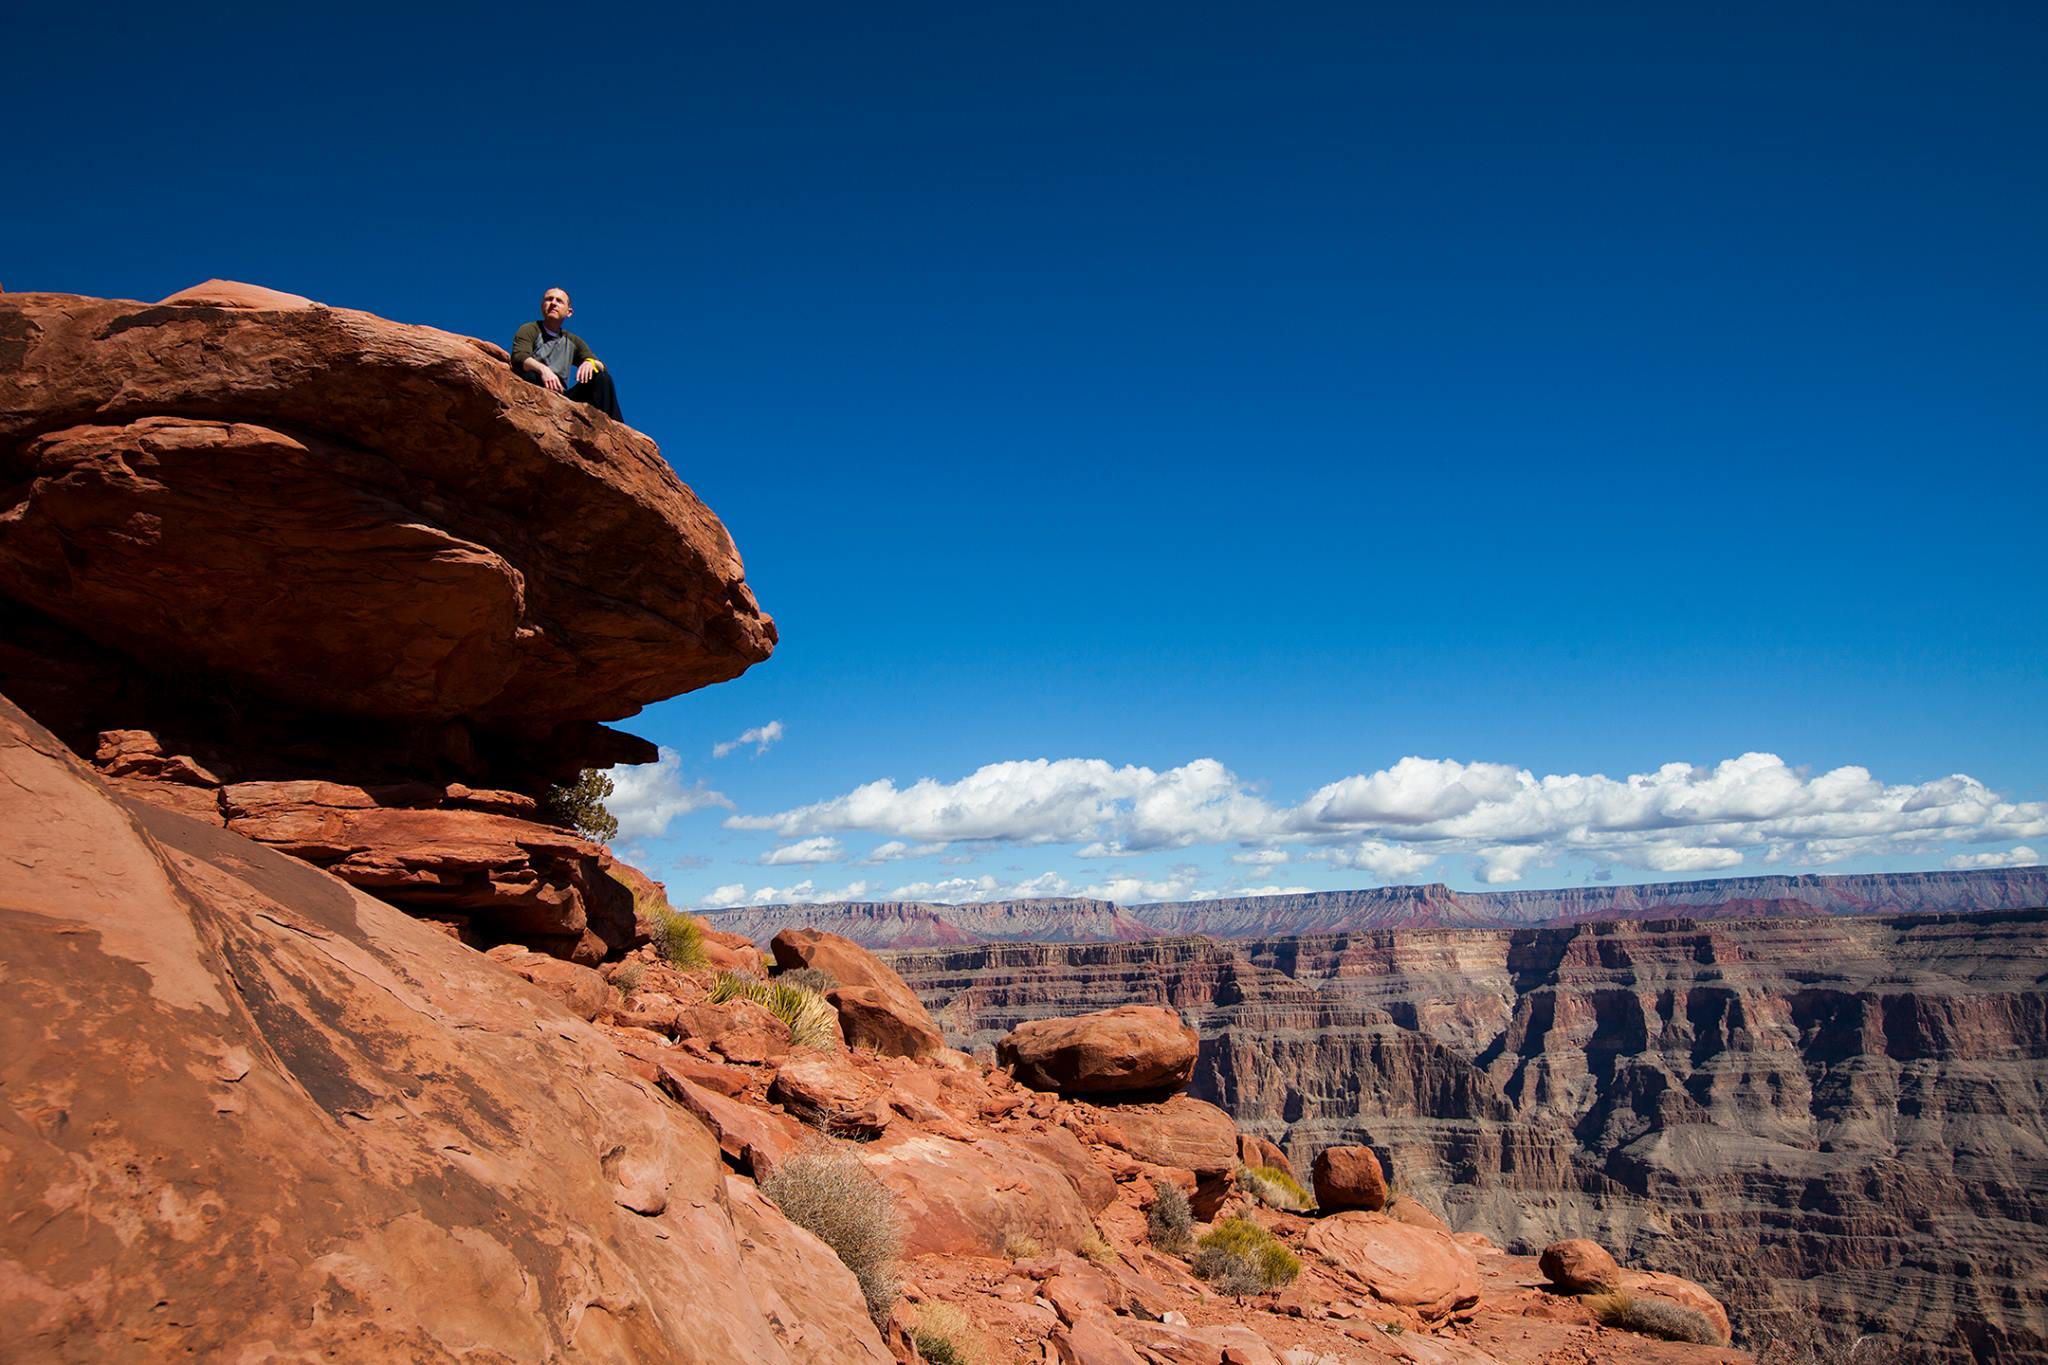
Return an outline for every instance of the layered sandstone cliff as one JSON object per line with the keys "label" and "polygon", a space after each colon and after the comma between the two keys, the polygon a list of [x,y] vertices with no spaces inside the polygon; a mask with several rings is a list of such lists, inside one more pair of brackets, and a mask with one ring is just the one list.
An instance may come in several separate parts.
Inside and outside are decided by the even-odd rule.
{"label": "layered sandstone cliff", "polygon": [[1193,1090],[1299,1158],[1336,1142],[1366,1142],[1385,1156],[1400,1186],[1439,1203],[1451,1221],[1530,1250],[1580,1230],[1631,1256],[1688,1272],[1718,1290],[1751,1343],[1875,1335],[1916,1361],[2031,1360],[2048,1345],[2048,911],[1867,919],[1608,923],[1536,930],[1411,930],[1225,943],[1204,939],[1085,945],[1008,945],[892,954],[893,961],[962,1046],[990,1039],[1025,1019],[1135,1001],[1178,1007],[1203,1035]]}
{"label": "layered sandstone cliff", "polygon": [[641,433],[514,378],[503,352],[488,343],[246,286],[214,282],[151,304],[53,294],[0,294],[0,688],[131,793],[268,843],[483,942],[514,940],[592,961],[632,939],[633,899],[608,877],[603,852],[550,822],[537,799],[582,768],[654,759],[653,746],[605,726],[650,702],[735,676],[770,653],[776,633],[749,593],[732,539]]}

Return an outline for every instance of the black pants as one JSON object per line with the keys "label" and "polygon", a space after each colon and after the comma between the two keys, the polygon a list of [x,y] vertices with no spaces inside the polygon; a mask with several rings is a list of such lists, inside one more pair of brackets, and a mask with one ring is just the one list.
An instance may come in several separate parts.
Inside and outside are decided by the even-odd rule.
{"label": "black pants", "polygon": [[591,406],[616,420],[623,420],[612,379],[609,370],[600,370],[587,381],[573,385],[566,390],[567,396],[575,401]]}

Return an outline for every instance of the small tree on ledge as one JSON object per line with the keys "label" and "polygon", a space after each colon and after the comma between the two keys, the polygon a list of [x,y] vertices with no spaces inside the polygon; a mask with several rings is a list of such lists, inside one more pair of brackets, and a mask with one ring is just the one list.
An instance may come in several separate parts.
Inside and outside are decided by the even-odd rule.
{"label": "small tree on ledge", "polygon": [[572,827],[583,836],[597,842],[607,843],[617,835],[618,823],[604,803],[614,790],[612,779],[601,769],[582,770],[574,782],[550,788],[546,804],[548,812],[559,823]]}

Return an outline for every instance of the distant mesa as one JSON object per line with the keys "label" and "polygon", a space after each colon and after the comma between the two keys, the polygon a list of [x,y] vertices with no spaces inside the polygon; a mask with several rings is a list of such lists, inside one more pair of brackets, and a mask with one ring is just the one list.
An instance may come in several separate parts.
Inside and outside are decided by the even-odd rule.
{"label": "distant mesa", "polygon": [[727,931],[763,941],[787,926],[827,929],[870,947],[906,949],[989,943],[1133,941],[1192,934],[1228,939],[1268,938],[1395,928],[1490,928],[1627,919],[1754,919],[1830,915],[1871,915],[2023,909],[2048,905],[2048,867],[1941,872],[1747,877],[1668,883],[1500,892],[1456,891],[1443,883],[1123,906],[1082,898],[1039,898],[954,905],[924,902],[870,902],[707,909],[706,915]]}

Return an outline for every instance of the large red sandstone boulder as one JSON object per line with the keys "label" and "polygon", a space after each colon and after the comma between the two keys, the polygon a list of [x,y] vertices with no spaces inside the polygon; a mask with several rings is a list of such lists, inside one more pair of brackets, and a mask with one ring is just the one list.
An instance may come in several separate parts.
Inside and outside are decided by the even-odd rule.
{"label": "large red sandstone boulder", "polygon": [[1173,1010],[1152,1006],[1123,1006],[1082,1016],[1031,1020],[1021,1024],[997,1043],[997,1057],[1023,1083],[1036,1089],[1081,1094],[1098,1094],[1184,1087],[1192,1073],[1199,1045],[1198,1035]]}
{"label": "large red sandstone boulder", "polygon": [[543,734],[556,725],[627,717],[648,703],[733,677],[770,653],[776,632],[754,602],[729,535],[638,431],[517,379],[497,346],[356,311],[250,296],[246,286],[215,283],[156,305],[53,294],[0,294],[0,489],[0,594],[153,668],[224,680],[314,712],[432,720],[467,717]]}
{"label": "large red sandstone boulder", "polygon": [[839,1012],[842,1031],[849,1046],[893,1056],[928,1057],[945,1050],[944,1036],[916,996],[893,970],[868,950],[839,935],[818,930],[793,928],[780,931],[771,942],[770,950],[778,967],[784,970],[807,968],[825,973],[838,983],[838,989],[828,991],[828,999]]}
{"label": "large red sandstone boulder", "polygon": [[1539,1256],[1539,1267],[1546,1278],[1562,1292],[1575,1294],[1612,1290],[1620,1284],[1621,1268],[1611,1255],[1597,1243],[1586,1239],[1569,1239],[1546,1246]]}
{"label": "large red sandstone boulder", "polygon": [[781,1064],[768,1091],[768,1098],[795,1116],[830,1136],[866,1141],[874,1139],[890,1126],[894,1115],[880,1086],[835,1052],[799,1055]]}
{"label": "large red sandstone boulder", "polygon": [[992,1132],[978,1133],[973,1141],[959,1141],[899,1123],[877,1141],[858,1148],[863,1165],[896,1195],[902,1220],[904,1255],[936,1254],[982,1256],[1006,1255],[1019,1244],[1032,1243],[1042,1248],[1072,1250],[1093,1232],[1092,1208],[1058,1164],[1026,1143]]}
{"label": "large red sandstone boulder", "polygon": [[1387,1190],[1380,1159],[1371,1148],[1362,1146],[1343,1146],[1322,1149],[1312,1163],[1312,1181],[1318,1206],[1325,1211],[1355,1210],[1378,1211],[1387,1205]]}
{"label": "large red sandstone boulder", "polygon": [[[601,1031],[478,954],[327,875],[230,832],[115,795],[53,736],[0,699],[0,979],[0,1087],[10,1119],[0,1126],[0,1308],[10,1356],[27,1360],[326,1359],[372,1362],[557,1359],[780,1362],[885,1359],[856,1327],[865,1312],[857,1292],[787,1226],[732,1211],[718,1148],[703,1126],[641,1079]],[[813,1326],[834,1345],[799,1347],[788,1329]]]}
{"label": "large red sandstone boulder", "polygon": [[1414,1311],[1426,1320],[1439,1320],[1476,1304],[1481,1293],[1477,1264],[1471,1252],[1448,1236],[1361,1212],[1345,1212],[1318,1219],[1307,1234],[1307,1246],[1357,1278],[1381,1301]]}

